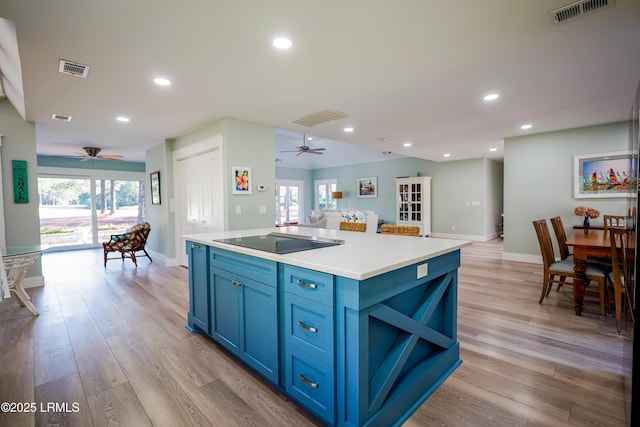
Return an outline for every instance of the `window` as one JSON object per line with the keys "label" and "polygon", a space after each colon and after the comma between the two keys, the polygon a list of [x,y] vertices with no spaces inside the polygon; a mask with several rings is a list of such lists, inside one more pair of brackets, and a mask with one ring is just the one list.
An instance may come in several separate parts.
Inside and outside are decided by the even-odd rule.
{"label": "window", "polygon": [[337,179],[328,179],[324,180],[318,180],[314,182],[315,190],[315,210],[332,209],[337,209],[337,200],[331,198],[331,193],[337,190]]}
{"label": "window", "polygon": [[303,181],[276,180],[276,223],[279,224],[293,223],[295,222],[300,223],[304,213],[303,200]]}

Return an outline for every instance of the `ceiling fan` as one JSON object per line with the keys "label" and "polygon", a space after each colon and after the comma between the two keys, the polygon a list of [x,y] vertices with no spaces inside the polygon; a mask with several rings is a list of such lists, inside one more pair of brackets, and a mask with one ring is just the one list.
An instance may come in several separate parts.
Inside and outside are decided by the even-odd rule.
{"label": "ceiling fan", "polygon": [[119,155],[100,155],[102,148],[92,147],[82,147],[86,154],[80,153],[75,153],[85,156],[79,161],[86,161],[98,159],[101,160],[120,162],[123,160],[123,156]]}
{"label": "ceiling fan", "polygon": [[325,148],[312,148],[306,145],[305,140],[306,142],[306,135],[303,134],[303,144],[297,147],[296,146],[297,150],[290,150],[280,151],[283,152],[297,152],[296,156],[298,156],[305,153],[317,154],[322,155]]}

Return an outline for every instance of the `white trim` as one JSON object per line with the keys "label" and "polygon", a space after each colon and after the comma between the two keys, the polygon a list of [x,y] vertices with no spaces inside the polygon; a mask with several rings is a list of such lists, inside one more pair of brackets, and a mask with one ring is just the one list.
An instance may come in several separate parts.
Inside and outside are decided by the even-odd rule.
{"label": "white trim", "polygon": [[489,235],[468,235],[454,234],[436,233],[432,233],[429,237],[449,239],[463,240],[480,241],[484,242],[485,241],[489,241],[498,238],[498,233],[493,233]]}
{"label": "white trim", "polygon": [[39,276],[26,277],[22,283],[22,287],[25,288],[32,288],[44,286],[45,284],[44,276],[41,275]]}
{"label": "white trim", "polygon": [[3,198],[2,171],[2,149],[1,151],[2,145],[2,134],[0,134],[0,248],[6,248],[5,225]]}
{"label": "white trim", "polygon": [[98,179],[108,178],[112,178],[120,181],[125,180],[145,181],[146,177],[146,172],[126,171],[104,170],[96,170],[58,167],[40,166],[37,169],[37,174],[41,177],[56,178],[62,176],[82,177]]}
{"label": "white trim", "polygon": [[517,253],[507,253],[503,252],[502,257],[503,260],[521,262],[529,263],[538,264],[542,265],[542,259],[540,255],[536,255]]}

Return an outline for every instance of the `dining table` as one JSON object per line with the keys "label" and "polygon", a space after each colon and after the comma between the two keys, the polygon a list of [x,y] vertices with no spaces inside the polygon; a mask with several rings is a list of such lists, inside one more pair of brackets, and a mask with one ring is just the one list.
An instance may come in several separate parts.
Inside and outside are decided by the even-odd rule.
{"label": "dining table", "polygon": [[577,229],[567,237],[566,244],[573,248],[574,270],[575,274],[573,290],[574,296],[574,308],[576,316],[582,314],[584,300],[586,276],[585,278],[586,262],[588,257],[611,258],[611,243],[609,233],[601,229],[583,228],[585,229]]}

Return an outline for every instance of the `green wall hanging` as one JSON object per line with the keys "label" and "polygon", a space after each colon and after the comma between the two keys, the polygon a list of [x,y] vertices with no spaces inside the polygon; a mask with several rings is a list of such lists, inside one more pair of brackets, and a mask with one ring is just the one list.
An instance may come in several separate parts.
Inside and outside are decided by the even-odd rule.
{"label": "green wall hanging", "polygon": [[12,160],[13,177],[14,189],[14,199],[15,203],[28,203],[29,200],[28,193],[27,162],[22,160]]}

